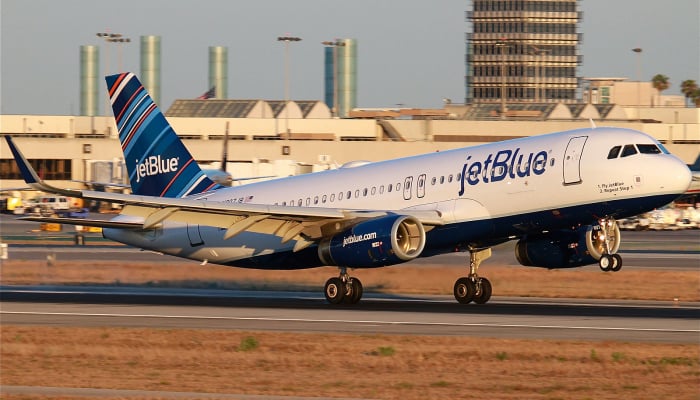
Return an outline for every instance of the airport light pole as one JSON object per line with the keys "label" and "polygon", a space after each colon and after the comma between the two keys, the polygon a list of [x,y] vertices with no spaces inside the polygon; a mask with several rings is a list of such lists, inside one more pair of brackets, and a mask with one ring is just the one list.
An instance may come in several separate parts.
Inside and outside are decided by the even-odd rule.
{"label": "airport light pole", "polygon": [[642,48],[635,48],[631,50],[638,55],[636,56],[637,82],[637,114],[638,120],[640,117],[640,113],[641,101],[640,96],[641,74],[641,58]]}
{"label": "airport light pole", "polygon": [[346,46],[345,42],[336,39],[335,41],[323,41],[322,44],[326,46],[332,46],[333,74],[333,106],[332,112],[333,116],[338,117],[338,46]]}
{"label": "airport light pole", "polygon": [[[100,32],[96,33],[96,36],[103,39],[106,43],[105,48],[105,62],[103,68],[104,74],[105,76],[109,74],[109,59],[109,43],[119,42],[120,43],[128,42],[131,40],[123,37],[123,34],[119,33],[112,33],[107,31],[105,32]],[[107,99],[105,103],[104,111],[104,115],[107,116],[108,114],[108,108],[109,100]],[[121,50],[120,48],[119,58],[119,62],[121,65]]]}
{"label": "airport light pole", "polygon": [[532,49],[531,55],[540,56],[538,61],[536,58],[535,65],[535,91],[534,95],[535,99],[535,103],[539,103],[541,95],[541,86],[540,79],[543,55],[550,52],[550,50],[544,50],[532,45],[530,45]]}
{"label": "airport light pole", "polygon": [[501,119],[504,120],[506,119],[506,61],[505,49],[509,46],[507,39],[503,38],[496,42],[496,47],[500,48],[501,60]]}
{"label": "airport light pole", "polygon": [[287,36],[281,36],[277,38],[277,41],[284,42],[285,46],[285,71],[284,75],[285,81],[285,97],[284,101],[285,105],[285,138],[289,138],[290,133],[288,123],[288,116],[289,112],[288,107],[290,99],[289,76],[289,46],[290,42],[297,42],[303,40],[299,37]]}

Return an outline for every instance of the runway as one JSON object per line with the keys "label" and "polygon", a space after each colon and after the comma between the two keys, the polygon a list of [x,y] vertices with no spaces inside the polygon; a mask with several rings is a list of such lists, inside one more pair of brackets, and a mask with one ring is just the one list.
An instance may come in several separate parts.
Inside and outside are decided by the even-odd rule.
{"label": "runway", "polygon": [[128,288],[36,287],[1,287],[2,305],[0,313],[4,324],[215,329],[340,333],[475,336],[507,338],[638,341],[649,342],[696,343],[700,340],[700,303],[684,303],[640,301],[602,301],[560,300],[536,298],[495,298],[487,305],[459,305],[449,296],[397,296],[368,294],[359,305],[341,307],[328,305],[317,293]]}
{"label": "runway", "polygon": [[[494,297],[487,305],[460,305],[450,296],[387,295],[367,292],[361,303],[354,306],[330,306],[319,292],[289,292],[109,287],[32,287],[0,286],[0,315],[4,324],[75,326],[95,326],[218,329],[337,333],[447,335],[517,338],[602,340],[687,343],[700,342],[700,303],[651,302],[606,300],[574,300]],[[624,269],[700,270],[700,243],[697,230],[670,232],[624,232],[621,253],[625,261]],[[10,259],[41,260],[52,254],[58,261],[104,259],[156,263],[182,262],[181,259],[104,242],[83,246],[71,246],[71,234],[64,232],[57,237],[35,232],[31,240],[18,240],[9,247]],[[428,268],[432,265],[466,265],[466,254],[457,253],[415,260],[410,263]],[[513,242],[494,247],[493,255],[485,264],[517,265],[513,252]],[[30,223],[2,215],[4,241],[12,234],[16,238],[26,233]]]}

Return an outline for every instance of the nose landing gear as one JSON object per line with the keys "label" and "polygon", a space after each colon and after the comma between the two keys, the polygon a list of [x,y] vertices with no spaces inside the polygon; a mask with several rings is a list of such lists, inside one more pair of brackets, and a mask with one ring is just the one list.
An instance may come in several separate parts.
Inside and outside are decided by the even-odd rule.
{"label": "nose landing gear", "polygon": [[598,262],[599,266],[602,271],[606,271],[618,272],[622,267],[622,257],[614,252],[619,248],[620,236],[619,229],[614,218],[601,218],[599,221],[600,229],[598,235],[598,240],[601,244],[603,250]]}

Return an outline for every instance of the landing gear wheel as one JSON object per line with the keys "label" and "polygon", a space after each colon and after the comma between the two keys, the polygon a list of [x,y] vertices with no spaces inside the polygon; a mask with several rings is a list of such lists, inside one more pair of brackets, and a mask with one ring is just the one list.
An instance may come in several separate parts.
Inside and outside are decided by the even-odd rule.
{"label": "landing gear wheel", "polygon": [[611,256],[613,259],[613,263],[611,269],[614,273],[615,272],[619,271],[622,267],[623,263],[622,262],[622,257],[618,254],[612,254]]}
{"label": "landing gear wheel", "polygon": [[324,293],[326,298],[329,303],[334,304],[340,304],[344,298],[346,293],[346,289],[345,284],[339,277],[335,277],[329,279],[326,283],[324,289]]}
{"label": "landing gear wheel", "polygon": [[454,296],[457,301],[462,304],[466,304],[470,303],[473,299],[476,292],[476,287],[473,281],[467,277],[463,277],[458,279],[455,283],[454,288]]}
{"label": "landing gear wheel", "polygon": [[356,278],[351,278],[345,285],[346,289],[345,295],[343,301],[348,304],[357,304],[362,297],[363,293],[363,287],[360,280]]}
{"label": "landing gear wheel", "polygon": [[476,287],[476,292],[473,297],[473,301],[477,304],[484,304],[488,302],[491,297],[492,291],[492,287],[490,281],[485,278],[479,278],[479,282],[475,285]]}
{"label": "landing gear wheel", "polygon": [[613,267],[614,260],[613,259],[609,254],[603,254],[599,260],[599,266],[601,270],[606,272],[610,271]]}

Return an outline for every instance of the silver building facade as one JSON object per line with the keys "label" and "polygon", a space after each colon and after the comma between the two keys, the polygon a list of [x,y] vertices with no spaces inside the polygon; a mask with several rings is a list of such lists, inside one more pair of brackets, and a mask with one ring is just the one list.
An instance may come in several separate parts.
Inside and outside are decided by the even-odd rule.
{"label": "silver building facade", "polygon": [[577,31],[583,16],[579,9],[579,0],[471,0],[472,9],[465,14],[471,27],[466,36],[466,71],[465,78],[466,94],[465,103],[574,103],[580,101],[580,77],[577,70],[581,64],[580,45],[583,35]]}

